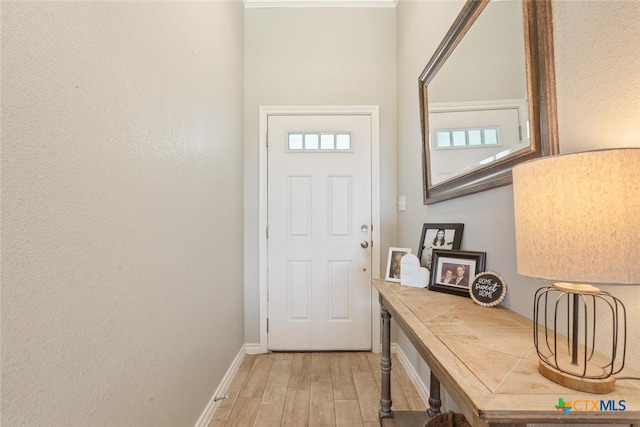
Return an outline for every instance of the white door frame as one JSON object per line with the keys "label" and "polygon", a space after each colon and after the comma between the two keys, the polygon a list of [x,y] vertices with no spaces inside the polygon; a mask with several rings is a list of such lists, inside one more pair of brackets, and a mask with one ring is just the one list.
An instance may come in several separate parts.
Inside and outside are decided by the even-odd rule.
{"label": "white door frame", "polygon": [[[371,117],[371,174],[372,233],[371,238],[372,278],[380,278],[380,171],[379,144],[379,107],[375,105],[363,106],[260,106],[259,120],[259,248],[260,330],[260,352],[265,354],[268,350],[267,345],[267,316],[268,312],[267,297],[268,290],[267,269],[268,258],[266,233],[267,225],[267,132],[268,116],[279,115],[367,115]],[[380,353],[380,313],[377,292],[372,292],[371,300],[372,312],[372,352]]]}

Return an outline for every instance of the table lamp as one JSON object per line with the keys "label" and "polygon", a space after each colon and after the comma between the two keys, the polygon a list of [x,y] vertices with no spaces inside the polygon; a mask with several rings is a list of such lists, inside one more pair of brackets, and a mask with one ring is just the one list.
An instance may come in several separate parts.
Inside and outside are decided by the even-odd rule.
{"label": "table lamp", "polygon": [[626,343],[626,311],[621,301],[612,295],[597,288],[592,284],[638,284],[640,280],[640,148],[609,149],[546,157],[523,163],[513,168],[513,182],[517,260],[517,272],[525,276],[561,282],[538,289],[534,298],[534,342],[539,358],[538,371],[550,380],[576,390],[594,393],[607,393],[615,389],[615,376],[624,366]]}

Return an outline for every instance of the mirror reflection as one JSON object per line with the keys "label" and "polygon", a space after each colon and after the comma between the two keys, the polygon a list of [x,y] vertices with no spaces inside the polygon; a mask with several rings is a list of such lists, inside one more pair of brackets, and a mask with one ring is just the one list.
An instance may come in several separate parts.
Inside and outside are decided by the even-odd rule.
{"label": "mirror reflection", "polygon": [[527,94],[522,3],[514,1],[493,1],[486,7],[429,85],[429,148],[431,152],[431,181],[434,185],[497,160],[518,150],[529,147],[527,128]]}
{"label": "mirror reflection", "polygon": [[538,157],[558,153],[558,146],[553,51],[552,0],[468,0],[420,76],[420,109],[423,143],[423,176],[425,205],[512,183],[511,168],[518,163]]}

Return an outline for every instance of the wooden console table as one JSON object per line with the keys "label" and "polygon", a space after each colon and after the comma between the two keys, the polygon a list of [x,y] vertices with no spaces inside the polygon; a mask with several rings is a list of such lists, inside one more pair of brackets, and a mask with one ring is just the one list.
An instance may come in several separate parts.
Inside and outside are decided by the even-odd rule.
{"label": "wooden console table", "polygon": [[[390,355],[390,322],[392,318],[407,336],[431,370],[430,413],[439,412],[439,388],[441,383],[473,427],[523,426],[529,423],[551,423],[625,424],[640,427],[640,381],[619,379],[614,392],[607,394],[590,394],[569,389],[548,380],[537,372],[538,360],[533,341],[531,320],[501,306],[489,308],[479,306],[468,298],[404,286],[376,279],[372,283],[379,292],[383,325],[382,374],[380,425],[405,425],[421,427],[429,415],[424,414],[393,412],[390,389],[391,362]],[[615,410],[593,411],[593,402],[614,401]],[[566,414],[555,408],[560,398],[576,406]],[[639,377],[638,373],[626,368],[617,377]],[[628,339],[638,339],[630,333]]]}

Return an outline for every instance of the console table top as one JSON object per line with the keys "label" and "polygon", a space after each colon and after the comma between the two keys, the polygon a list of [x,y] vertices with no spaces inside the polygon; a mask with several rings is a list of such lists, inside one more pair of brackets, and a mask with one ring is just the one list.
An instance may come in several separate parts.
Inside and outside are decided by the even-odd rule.
{"label": "console table top", "polygon": [[[533,343],[532,320],[503,307],[481,307],[468,298],[417,288],[408,287],[381,280],[374,280],[373,284],[380,294],[382,303],[392,315],[392,320],[398,324],[473,426],[500,423],[622,423],[632,424],[640,422],[640,380],[617,380],[615,392],[606,394],[594,394],[575,391],[550,381],[538,373],[538,357]],[[604,411],[578,410],[582,407],[592,409],[592,403],[582,403],[601,401],[615,401],[615,408],[621,409],[620,400],[625,407],[624,411]],[[566,413],[555,408],[560,398],[567,402],[575,402],[577,408]],[[626,366],[616,377],[640,376]]]}

